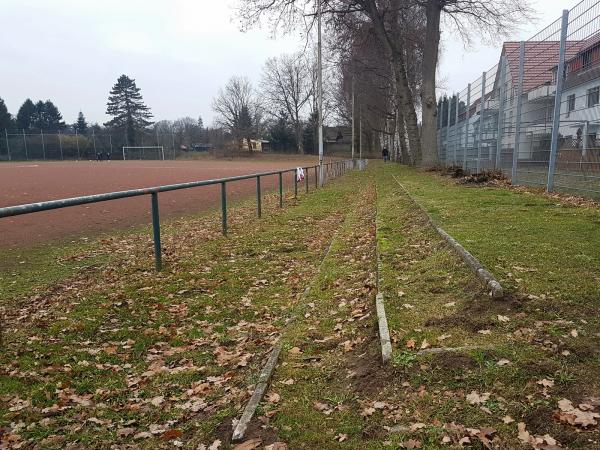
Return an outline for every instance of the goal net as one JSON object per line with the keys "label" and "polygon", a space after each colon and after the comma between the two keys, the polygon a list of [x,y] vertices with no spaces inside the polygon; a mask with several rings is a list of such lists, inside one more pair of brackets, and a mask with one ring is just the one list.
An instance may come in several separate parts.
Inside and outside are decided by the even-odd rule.
{"label": "goal net", "polygon": [[165,155],[163,146],[124,146],[122,150],[123,160],[133,160],[137,159],[142,160],[165,160]]}

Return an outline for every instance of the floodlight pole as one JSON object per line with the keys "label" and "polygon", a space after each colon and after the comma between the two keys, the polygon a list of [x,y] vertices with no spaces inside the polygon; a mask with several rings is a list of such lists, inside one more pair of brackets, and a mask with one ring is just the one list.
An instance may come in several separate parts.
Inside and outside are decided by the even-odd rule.
{"label": "floodlight pole", "polygon": [[362,136],[363,132],[362,115],[362,103],[359,107],[359,159],[363,160],[362,159]]}
{"label": "floodlight pole", "polygon": [[319,182],[322,188],[324,184],[323,169],[323,97],[322,74],[322,40],[321,33],[322,35],[321,24],[321,0],[317,0],[318,37],[318,53],[317,57],[318,87],[318,118],[319,162]]}

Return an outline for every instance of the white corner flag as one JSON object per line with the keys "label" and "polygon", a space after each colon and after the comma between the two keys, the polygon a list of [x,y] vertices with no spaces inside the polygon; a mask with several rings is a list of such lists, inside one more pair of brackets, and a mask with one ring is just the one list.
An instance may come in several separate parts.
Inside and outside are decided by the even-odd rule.
{"label": "white corner flag", "polygon": [[305,179],[305,174],[303,168],[299,167],[296,170],[296,178],[299,183]]}

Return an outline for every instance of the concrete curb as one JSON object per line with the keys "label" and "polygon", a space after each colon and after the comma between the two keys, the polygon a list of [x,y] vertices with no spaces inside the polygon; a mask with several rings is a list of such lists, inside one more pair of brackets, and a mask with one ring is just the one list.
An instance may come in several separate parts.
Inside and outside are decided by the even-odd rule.
{"label": "concrete curb", "polygon": [[270,379],[274,371],[280,353],[282,349],[282,344],[280,341],[273,349],[267,362],[260,373],[259,380],[251,397],[245,408],[243,413],[233,432],[232,441],[238,441],[244,438],[247,428],[255,413],[257,408],[265,393]]}
{"label": "concrete curb", "polygon": [[430,216],[425,210],[414,198],[404,186],[400,182],[393,174],[394,179],[403,190],[409,198],[423,213],[438,233],[455,251],[475,273],[485,284],[490,291],[493,298],[503,298],[504,291],[501,285],[487,269],[471,254],[459,243],[451,236],[441,228],[437,226]]}
{"label": "concrete curb", "polygon": [[392,351],[391,341],[389,331],[385,310],[384,303],[384,298],[383,293],[378,293],[376,296],[376,306],[378,321],[380,341],[381,344],[382,360],[384,364],[388,363],[391,359]]}
{"label": "concrete curb", "polygon": [[376,284],[377,288],[376,301],[376,310],[378,321],[378,326],[383,364],[386,364],[390,362],[392,354],[392,349],[388,323],[385,311],[384,298],[384,294],[380,291],[381,281],[381,258],[378,246],[378,229],[377,210],[376,208],[375,225],[376,263],[377,263]]}
{"label": "concrete curb", "polygon": [[[240,419],[233,432],[232,439],[233,442],[238,442],[244,439],[248,426],[254,415],[265,393],[272,375],[278,362],[278,358],[282,350],[283,344],[280,337],[280,341],[274,346],[269,358],[261,371],[259,378],[254,391],[244,410]],[[320,272],[323,265],[330,253],[338,233],[336,233],[332,239],[317,269],[317,274]],[[300,298],[300,303],[307,298],[311,291],[312,281],[304,290]],[[288,326],[295,321],[295,317],[292,317],[287,323],[282,333],[283,336]]]}

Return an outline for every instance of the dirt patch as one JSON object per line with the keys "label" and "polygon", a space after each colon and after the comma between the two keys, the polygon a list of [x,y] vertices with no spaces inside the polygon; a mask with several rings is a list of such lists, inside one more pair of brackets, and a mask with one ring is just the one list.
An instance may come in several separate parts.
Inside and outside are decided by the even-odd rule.
{"label": "dirt patch", "polygon": [[[562,424],[556,421],[553,417],[555,410],[549,406],[540,406],[527,414],[524,418],[528,431],[537,435],[543,435],[548,434],[557,440],[563,446],[567,448],[597,448],[588,440],[592,437],[591,433],[593,430],[583,432],[567,425]],[[593,433],[596,438],[597,434]]]}
{"label": "dirt patch", "polygon": [[352,374],[350,380],[353,391],[361,394],[361,396],[373,398],[387,386],[393,383],[397,382],[394,372],[388,365],[384,366],[381,359],[381,350],[379,345],[379,341],[374,334],[378,332],[374,328],[371,334],[371,339],[368,339],[359,346],[347,360],[345,368],[348,373]]}
{"label": "dirt patch", "polygon": [[477,367],[477,364],[475,360],[469,356],[458,352],[447,352],[445,353],[433,354],[429,362],[433,368],[437,370],[441,369],[445,372],[454,372],[463,371],[466,369],[473,369]]}
{"label": "dirt patch", "polygon": [[485,171],[475,174],[469,174],[460,178],[458,181],[460,184],[471,185],[488,185],[492,184],[497,185],[504,185],[509,183],[509,181],[506,177],[502,171]]}
{"label": "dirt patch", "polygon": [[[260,448],[278,441],[278,436],[276,430],[269,426],[269,419],[263,416],[259,417],[255,416],[249,424],[244,438],[241,442],[247,441],[251,439],[260,439],[261,441]],[[238,444],[231,441],[233,430],[232,420],[228,419],[220,424],[215,431],[215,437],[222,441],[222,446],[228,449],[228,446]]]}

